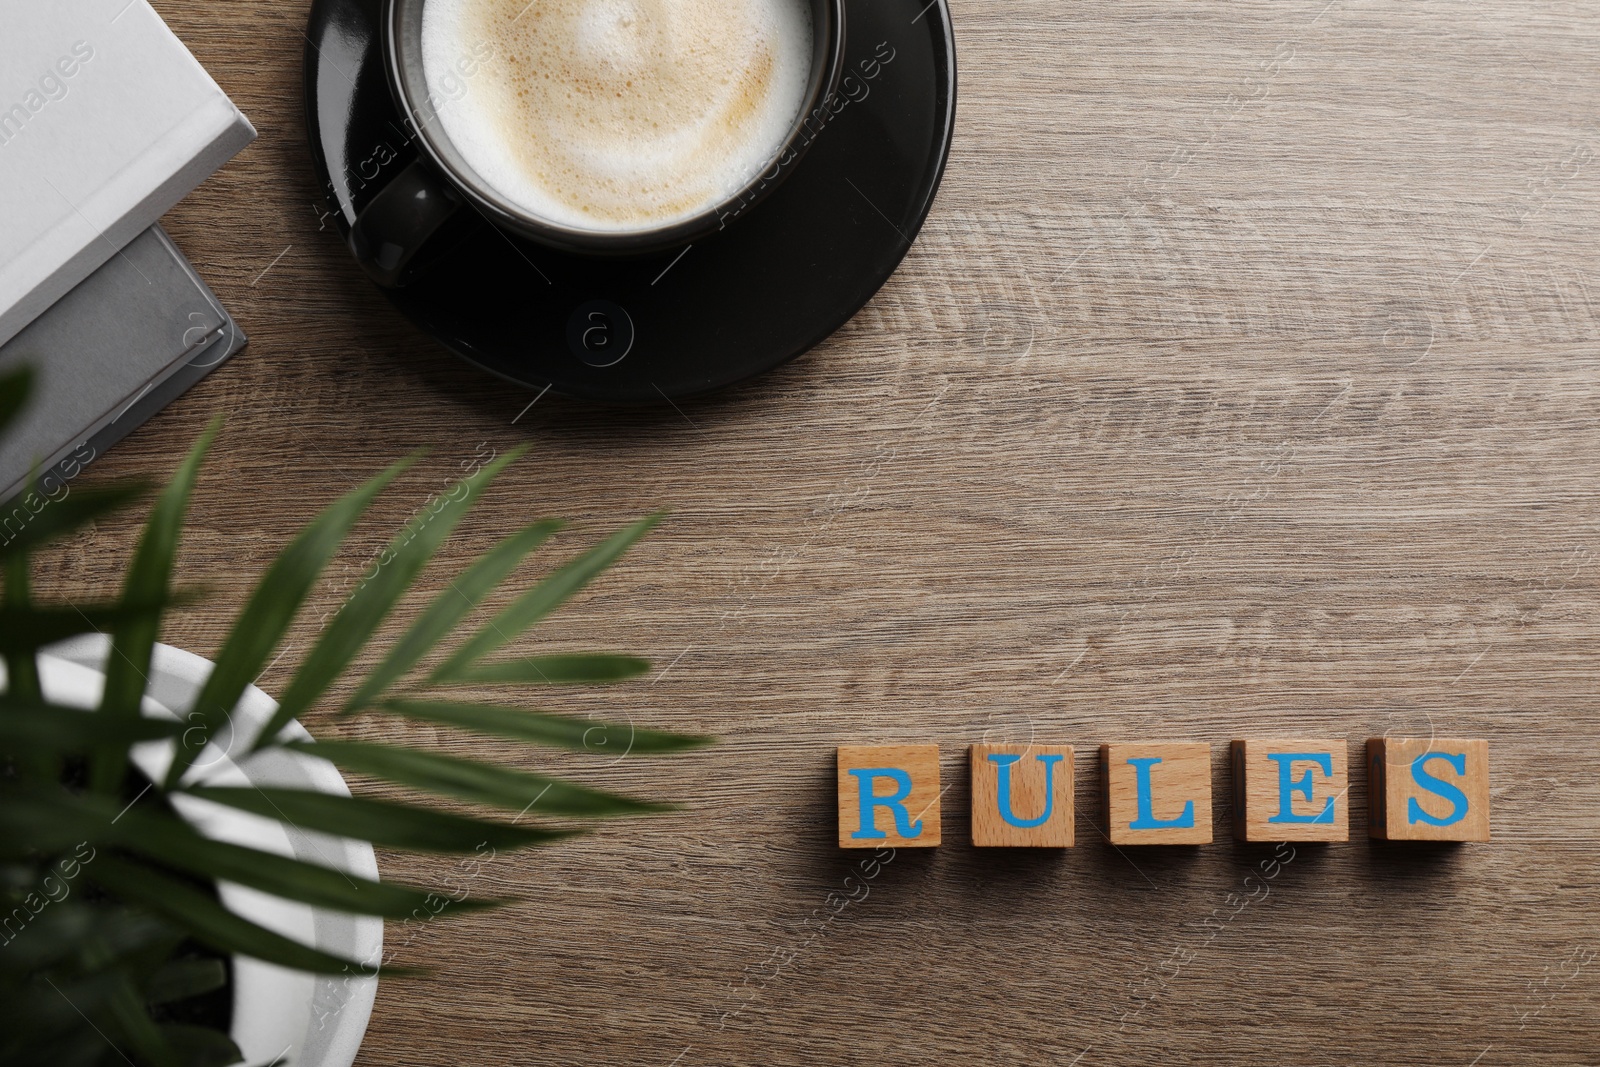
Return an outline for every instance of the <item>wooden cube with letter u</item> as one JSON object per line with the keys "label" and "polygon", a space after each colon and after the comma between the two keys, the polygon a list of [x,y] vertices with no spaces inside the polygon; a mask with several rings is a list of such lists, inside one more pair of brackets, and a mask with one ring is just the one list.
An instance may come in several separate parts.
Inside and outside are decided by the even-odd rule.
{"label": "wooden cube with letter u", "polygon": [[841,848],[916,847],[936,847],[941,843],[938,745],[888,745],[884,746],[839,746],[837,758],[838,841]]}
{"label": "wooden cube with letter u", "polygon": [[1486,740],[1375,738],[1367,741],[1367,759],[1370,836],[1392,841],[1486,841],[1490,839],[1488,750]]}
{"label": "wooden cube with letter u", "polygon": [[1169,844],[1204,844],[1212,842],[1212,802],[1210,745],[1205,743],[1116,743],[1101,745],[1102,775],[1108,821],[1107,835],[1112,845]]}
{"label": "wooden cube with letter u", "polygon": [[1073,749],[1069,746],[979,744],[971,746],[972,810],[972,836],[974,846],[1067,848],[1074,846]]}

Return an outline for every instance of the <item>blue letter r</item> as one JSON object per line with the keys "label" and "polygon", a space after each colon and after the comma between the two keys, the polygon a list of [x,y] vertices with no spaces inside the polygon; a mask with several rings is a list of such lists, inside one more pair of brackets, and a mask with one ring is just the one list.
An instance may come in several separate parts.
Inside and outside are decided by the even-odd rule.
{"label": "blue letter r", "polygon": [[[904,839],[913,839],[921,836],[923,823],[920,819],[913,822],[904,803],[912,789],[911,776],[906,770],[895,768],[863,768],[848,771],[858,780],[859,828],[850,836],[854,839],[884,839],[888,836],[875,825],[875,808],[881,806],[889,808],[893,816],[897,834]],[[874,796],[874,782],[879,776],[895,783],[895,792],[885,796]]]}

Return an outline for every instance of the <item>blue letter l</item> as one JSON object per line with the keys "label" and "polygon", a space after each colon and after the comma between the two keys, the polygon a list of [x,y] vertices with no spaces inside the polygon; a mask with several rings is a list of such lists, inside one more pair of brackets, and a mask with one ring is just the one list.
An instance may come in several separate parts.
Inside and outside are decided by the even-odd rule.
{"label": "blue letter l", "polygon": [[1153,814],[1151,779],[1151,767],[1163,761],[1157,757],[1130,758],[1125,762],[1135,767],[1137,794],[1137,817],[1129,823],[1130,829],[1141,830],[1169,828],[1191,828],[1195,826],[1193,800],[1187,801],[1181,814],[1175,818],[1163,820],[1156,819]]}

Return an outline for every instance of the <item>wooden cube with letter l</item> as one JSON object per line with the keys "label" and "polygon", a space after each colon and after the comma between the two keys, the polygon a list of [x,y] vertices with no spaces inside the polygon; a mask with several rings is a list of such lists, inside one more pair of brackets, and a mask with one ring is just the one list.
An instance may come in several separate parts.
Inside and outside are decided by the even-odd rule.
{"label": "wooden cube with letter l", "polygon": [[1205,743],[1116,743],[1101,745],[1102,781],[1108,822],[1107,835],[1112,845],[1169,844],[1204,844],[1212,842],[1212,802],[1210,745]]}
{"label": "wooden cube with letter l", "polygon": [[1282,842],[1348,841],[1348,835],[1348,748],[1344,740],[1246,740],[1232,741],[1233,833],[1236,839],[1253,842]]}
{"label": "wooden cube with letter l", "polygon": [[1369,834],[1375,839],[1394,841],[1486,841],[1490,839],[1488,750],[1486,740],[1423,738],[1375,738],[1368,741],[1366,751],[1369,805]]}
{"label": "wooden cube with letter l", "polygon": [[1069,746],[1018,745],[978,745],[971,746],[972,809],[971,813],[973,845],[983,847],[1027,847],[1066,848],[1074,846],[1073,749]]}
{"label": "wooden cube with letter l", "polygon": [[838,840],[841,848],[936,847],[941,843],[938,745],[888,745],[884,746],[840,746],[837,753]]}

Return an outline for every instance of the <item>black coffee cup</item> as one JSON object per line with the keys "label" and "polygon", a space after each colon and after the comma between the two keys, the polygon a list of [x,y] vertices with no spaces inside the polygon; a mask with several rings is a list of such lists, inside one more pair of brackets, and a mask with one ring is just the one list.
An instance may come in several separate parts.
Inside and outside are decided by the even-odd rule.
{"label": "black coffee cup", "polygon": [[719,204],[692,217],[663,226],[622,231],[592,231],[570,227],[534,215],[503,197],[476,174],[439,123],[440,94],[425,81],[421,43],[424,0],[384,0],[382,15],[383,46],[391,92],[419,151],[419,158],[398,173],[374,197],[353,222],[350,244],[365,270],[382,285],[398,288],[408,280],[414,260],[432,236],[461,211],[476,211],[493,226],[565,252],[601,256],[645,255],[688,244],[724,227],[776,188],[791,171],[825,124],[837,100],[845,43],[844,0],[809,0],[813,30],[811,66],[804,103],[779,151],[745,186]]}

